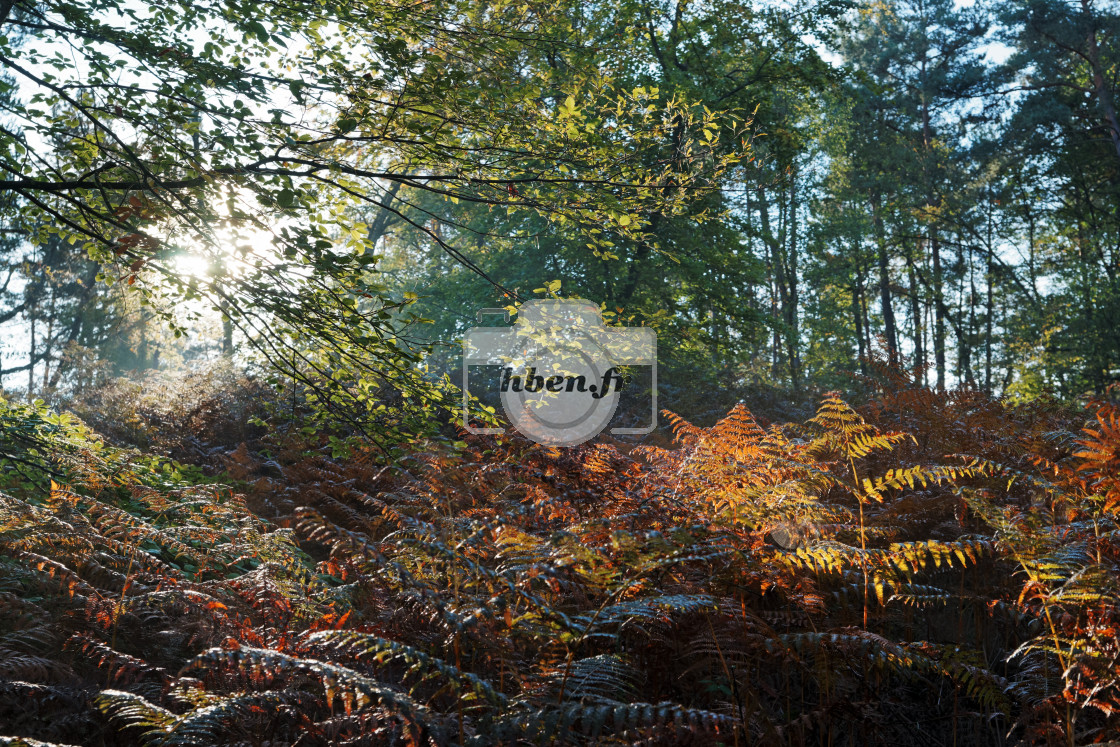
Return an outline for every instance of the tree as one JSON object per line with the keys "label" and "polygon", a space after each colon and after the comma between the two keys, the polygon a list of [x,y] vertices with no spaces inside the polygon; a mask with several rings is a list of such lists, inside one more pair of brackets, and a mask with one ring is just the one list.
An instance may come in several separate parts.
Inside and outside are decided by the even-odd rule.
{"label": "tree", "polygon": [[1009,91],[1020,98],[1008,132],[1008,144],[1024,162],[1034,184],[1024,185],[1021,168],[1011,172],[1012,211],[1023,241],[1029,245],[1028,288],[1044,284],[1051,287],[1046,303],[1033,302],[1019,317],[1018,324],[1035,334],[1027,337],[1029,354],[1036,357],[1050,381],[1057,379],[1068,394],[1079,393],[1084,387],[1099,391],[1116,378],[1120,355],[1120,279],[1117,275],[1120,195],[1120,153],[1115,105],[1120,15],[1114,4],[1085,1],[1071,4],[1033,0],[1006,5],[1001,13],[1005,39],[1015,51],[1006,66],[1017,79]]}
{"label": "tree", "polygon": [[[484,279],[469,277],[439,258],[439,244],[428,232],[428,222],[438,216],[445,241],[449,235],[470,246],[500,287],[523,292],[563,279],[563,291],[594,299],[625,323],[652,324],[670,344],[661,351],[661,363],[687,368],[690,379],[701,370],[726,370],[768,355],[771,330],[778,340],[775,375],[794,382],[800,379],[798,316],[799,253],[805,236],[793,227],[804,218],[803,181],[789,178],[788,166],[799,159],[809,139],[807,96],[828,83],[831,72],[802,36],[833,21],[838,9],[828,3],[797,11],[765,11],[736,3],[695,4],[624,1],[586,4],[574,40],[588,60],[566,63],[576,70],[589,63],[611,72],[618,85],[654,99],[696,101],[734,113],[729,122],[700,131],[700,143],[723,159],[748,152],[752,158],[723,173],[717,189],[691,194],[676,213],[655,205],[631,216],[649,230],[638,236],[611,220],[594,228],[603,243],[590,245],[572,238],[571,225],[465,203],[453,204],[404,189],[395,197],[399,205],[414,208],[420,228],[398,221],[384,248],[384,264],[403,289],[421,296],[416,308],[436,322],[431,337],[448,340],[474,323],[473,307],[508,303],[500,290],[486,288]],[[655,168],[662,152],[677,153],[698,147],[684,127],[662,131],[663,147],[634,155],[643,168]],[[767,274],[771,268],[785,268],[782,300]],[[568,69],[547,55],[539,63],[551,70]],[[743,140],[741,123],[749,117],[755,137]]]}
{"label": "tree", "polygon": [[[981,48],[989,26],[979,9],[958,9],[946,0],[917,0],[867,6],[859,10],[851,33],[840,40],[841,53],[856,75],[841,97],[852,134],[837,140],[846,150],[832,155],[839,170],[834,184],[846,191],[835,196],[851,203],[860,195],[872,219],[867,238],[873,242],[883,334],[893,361],[901,344],[893,288],[906,288],[911,353],[915,371],[923,375],[928,362],[932,362],[938,388],[946,387],[950,329],[963,337],[960,319],[946,290],[960,280],[963,264],[950,265],[945,250],[952,247],[971,200],[972,163],[968,148],[969,124],[985,120],[986,113],[978,113],[969,105],[991,88]],[[892,283],[892,266],[898,259],[905,270],[905,285]]]}
{"label": "tree", "polygon": [[[320,390],[325,402],[345,402],[361,380],[392,382],[428,399],[392,329],[390,304],[370,280],[369,228],[347,217],[348,204],[371,204],[407,223],[415,220],[389,199],[398,188],[561,220],[599,251],[606,248],[593,227],[607,225],[636,240],[649,232],[645,214],[675,214],[688,196],[707,189],[733,159],[699,135],[724,120],[679,98],[660,99],[618,87],[564,41],[576,13],[566,4],[497,2],[484,9],[469,2],[319,4],[300,1],[273,8],[266,22],[254,5],[238,2],[175,2],[138,9],[122,2],[15,2],[0,4],[0,62],[15,80],[9,125],[0,130],[0,187],[18,201],[23,226],[42,244],[54,233],[77,241],[103,267],[102,280],[121,279],[155,304],[160,297],[205,297],[272,363]],[[172,258],[185,248],[224,259],[207,282],[193,282],[176,272]],[[456,260],[482,273],[471,258],[430,228],[422,230]],[[550,55],[564,62],[563,76],[534,62]],[[246,246],[245,236],[268,235],[273,249]],[[690,146],[667,154],[668,133]]]}

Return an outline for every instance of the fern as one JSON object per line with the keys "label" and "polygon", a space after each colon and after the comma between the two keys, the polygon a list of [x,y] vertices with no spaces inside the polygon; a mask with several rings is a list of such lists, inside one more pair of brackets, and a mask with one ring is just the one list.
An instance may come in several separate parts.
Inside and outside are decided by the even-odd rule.
{"label": "fern", "polygon": [[[0,682],[0,719],[13,733],[72,743],[107,717],[110,739],[158,744],[334,743],[525,744],[710,744],[895,743],[920,721],[933,743],[1043,742],[1050,737],[1089,742],[1119,727],[1120,527],[1111,497],[1117,416],[1101,402],[1094,425],[1079,435],[1053,411],[1009,409],[974,392],[932,393],[902,379],[858,408],[829,393],[808,422],[764,426],[742,405],[708,428],[668,414],[678,438],[673,447],[547,449],[520,439],[467,438],[460,447],[421,445],[388,461],[375,448],[354,444],[344,460],[318,434],[278,433],[215,458],[247,494],[214,485],[190,485],[164,470],[165,462],[90,443],[89,430],[22,410],[36,439],[58,438],[57,459],[0,495],[0,673],[23,680]],[[99,692],[93,715],[84,692]]]}

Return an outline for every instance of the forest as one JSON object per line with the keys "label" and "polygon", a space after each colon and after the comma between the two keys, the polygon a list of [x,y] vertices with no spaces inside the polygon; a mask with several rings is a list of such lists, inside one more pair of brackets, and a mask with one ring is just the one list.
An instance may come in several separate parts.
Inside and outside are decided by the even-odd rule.
{"label": "forest", "polygon": [[125,0],[0,0],[0,746],[317,745],[1120,745],[1120,2],[1110,0]]}

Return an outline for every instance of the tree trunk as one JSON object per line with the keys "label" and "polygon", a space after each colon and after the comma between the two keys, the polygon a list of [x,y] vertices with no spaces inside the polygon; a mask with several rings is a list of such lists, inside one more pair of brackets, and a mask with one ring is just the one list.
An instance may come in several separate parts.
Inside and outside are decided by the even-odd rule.
{"label": "tree trunk", "polygon": [[[99,265],[93,263],[85,278],[78,280],[82,286],[82,291],[74,310],[74,315],[67,333],[66,341],[62,346],[63,353],[73,344],[78,341],[85,318],[85,313],[89,302],[93,296],[93,292],[97,282],[97,275],[100,269]],[[55,367],[49,386],[52,390],[58,387],[63,370],[61,365]]]}
{"label": "tree trunk", "polygon": [[863,320],[860,285],[858,278],[851,287],[853,316],[857,341],[857,351],[859,367],[861,372],[866,375],[867,371],[866,368],[867,358],[864,343]]}
{"label": "tree trunk", "polygon": [[[51,379],[51,363],[54,352],[53,348],[54,338],[54,330],[56,318],[56,288],[49,288],[50,296],[48,304],[47,329],[44,338],[43,360],[44,364],[42,375],[42,385],[43,391],[49,391],[49,383]],[[62,361],[58,361],[59,367]]]}
{"label": "tree trunk", "polygon": [[880,195],[876,192],[872,192],[870,199],[877,249],[879,293],[884,326],[884,335],[888,349],[889,362],[893,366],[898,366],[898,338],[895,317],[893,311],[890,287],[889,261],[881,208]]}
{"label": "tree trunk", "polygon": [[[760,220],[761,236],[769,252],[774,286],[777,292],[772,295],[772,309],[781,329],[775,331],[775,365],[779,356],[784,353],[789,372],[791,386],[796,392],[800,387],[800,365],[798,349],[798,330],[797,307],[798,300],[796,226],[794,215],[796,211],[796,198],[791,194],[789,200],[780,202],[781,216],[781,229],[776,237],[770,222],[769,205],[764,188],[759,188],[757,206]],[[788,250],[786,242],[787,233],[789,237]],[[779,352],[784,342],[784,351]]]}
{"label": "tree trunk", "polygon": [[934,315],[933,341],[936,371],[936,386],[939,391],[944,391],[945,387],[946,364],[945,347],[945,306],[943,298],[943,279],[940,252],[940,242],[936,233],[936,229],[931,227],[931,236],[930,243],[933,275],[932,292],[934,299],[933,307]]}
{"label": "tree trunk", "polygon": [[916,380],[920,380],[924,375],[925,362],[924,345],[924,331],[918,281],[912,255],[908,250],[906,254],[907,275],[909,287],[910,314],[913,327],[912,332],[914,350],[913,359],[913,373]]}
{"label": "tree trunk", "polygon": [[790,191],[790,214],[789,245],[787,274],[789,286],[789,302],[786,310],[787,342],[791,381],[794,391],[800,391],[800,362],[798,313],[799,293],[797,270],[798,266],[797,223],[796,166],[791,170]]}
{"label": "tree trunk", "polygon": [[934,177],[931,161],[934,157],[932,126],[928,91],[929,87],[925,53],[923,48],[922,63],[920,69],[920,100],[923,146],[923,169],[926,183],[925,218],[928,222],[928,240],[933,276],[930,290],[933,302],[933,320],[932,341],[936,374],[936,389],[943,392],[945,385],[945,332],[942,293],[942,273],[940,253],[940,243],[934,218],[938,202],[934,189]]}
{"label": "tree trunk", "polygon": [[29,342],[29,359],[27,397],[29,401],[32,398],[34,389],[34,374],[36,358],[36,338],[35,309],[33,305],[28,308],[30,319]]}
{"label": "tree trunk", "polygon": [[[973,273],[972,251],[970,247],[966,258],[964,240],[963,236],[958,235],[957,247],[958,251],[958,262],[962,269],[958,307],[961,311],[960,326],[964,328],[962,333],[958,334],[958,379],[969,386],[974,386],[972,371],[972,345],[975,338],[974,331],[976,294]],[[963,268],[967,268],[968,272],[967,285]],[[968,316],[965,320],[963,311],[968,308]]]}

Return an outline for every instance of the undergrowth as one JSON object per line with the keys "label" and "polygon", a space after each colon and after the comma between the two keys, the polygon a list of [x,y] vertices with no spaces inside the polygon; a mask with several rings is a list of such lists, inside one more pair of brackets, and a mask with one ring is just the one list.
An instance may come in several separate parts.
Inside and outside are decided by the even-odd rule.
{"label": "undergrowth", "polygon": [[668,414],[676,440],[665,447],[603,444],[556,450],[513,438],[467,437],[465,447],[432,446],[387,463],[379,449],[354,449],[342,459],[292,430],[213,455],[239,494],[161,459],[106,445],[78,421],[37,408],[3,405],[5,488],[0,499],[0,725],[1,743],[257,745],[504,744],[1084,744],[1120,738],[1120,653],[1117,642],[1120,481],[1120,410],[1109,400],[1094,402],[1089,426],[1056,405],[1010,406],[973,391],[933,392],[885,370],[870,401],[855,410],[838,393],[824,396],[814,416],[800,423],[761,424],[741,404],[710,428]]}

